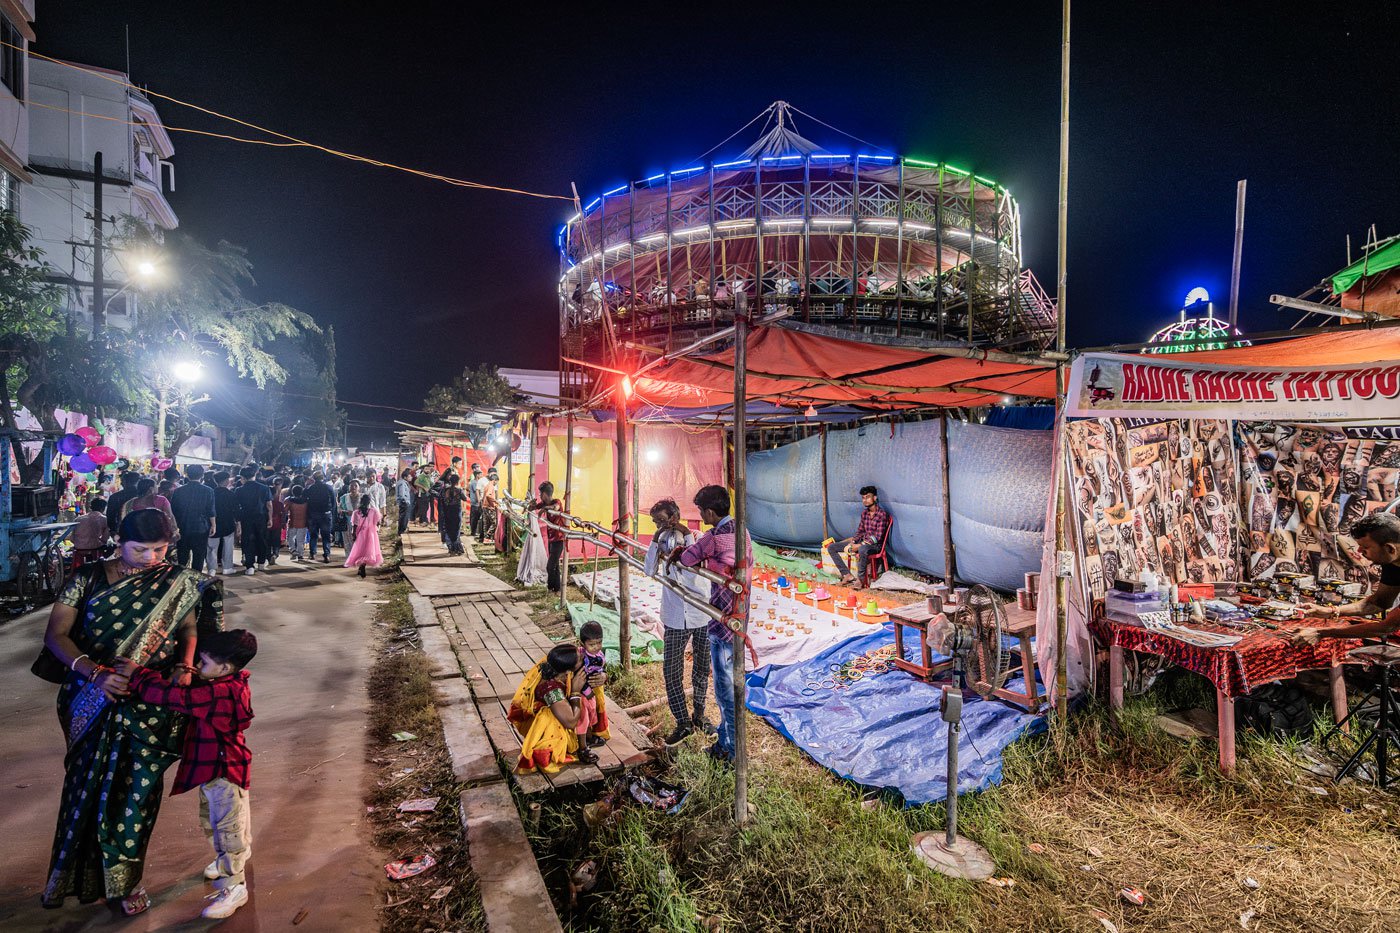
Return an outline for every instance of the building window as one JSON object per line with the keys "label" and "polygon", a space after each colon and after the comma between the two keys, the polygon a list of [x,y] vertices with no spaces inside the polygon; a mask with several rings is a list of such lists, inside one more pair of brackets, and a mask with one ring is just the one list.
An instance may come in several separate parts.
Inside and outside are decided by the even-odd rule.
{"label": "building window", "polygon": [[5,44],[0,47],[0,80],[12,93],[16,98],[24,99],[25,38],[6,16],[0,13],[0,38]]}
{"label": "building window", "polygon": [[19,212],[19,181],[14,175],[0,168],[0,209],[14,212],[17,216]]}

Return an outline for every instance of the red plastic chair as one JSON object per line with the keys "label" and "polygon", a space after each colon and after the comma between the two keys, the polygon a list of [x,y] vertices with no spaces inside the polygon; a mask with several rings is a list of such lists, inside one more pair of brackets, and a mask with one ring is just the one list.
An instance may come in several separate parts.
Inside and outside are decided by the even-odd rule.
{"label": "red plastic chair", "polygon": [[867,588],[872,577],[877,578],[889,570],[889,562],[887,554],[888,544],[893,529],[893,517],[891,517],[890,522],[882,539],[879,551],[871,554],[867,557],[865,574],[859,579],[859,585],[861,589]]}

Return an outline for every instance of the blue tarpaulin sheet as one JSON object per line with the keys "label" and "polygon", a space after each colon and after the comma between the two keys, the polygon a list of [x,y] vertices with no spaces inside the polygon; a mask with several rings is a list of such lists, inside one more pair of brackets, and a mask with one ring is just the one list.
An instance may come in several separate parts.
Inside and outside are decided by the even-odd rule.
{"label": "blue tarpaulin sheet", "polygon": [[[952,421],[948,424],[952,526],[958,578],[1010,591],[1024,585],[1024,573],[1041,569],[1045,517],[1051,478],[1051,432],[986,426]],[[938,421],[899,424],[872,424],[856,429],[830,431],[827,438],[829,531],[837,539],[854,534],[862,508],[858,488],[871,483],[879,490],[881,503],[893,516],[890,549],[894,564],[942,577],[944,573],[941,443]],[[821,437],[817,436],[748,456],[747,516],[751,536],[765,544],[817,549],[822,539]]]}
{"label": "blue tarpaulin sheet", "polygon": [[[817,688],[814,696],[802,696],[809,683],[832,679],[831,666],[893,643],[893,628],[887,625],[878,631],[843,641],[806,661],[781,667],[767,666],[748,674],[748,705],[817,762],[839,776],[868,787],[897,791],[910,806],[936,802],[946,798],[948,725],[939,714],[940,689],[895,669],[862,679],[843,689]],[[1022,736],[1045,730],[1045,719],[996,700],[983,700],[970,693],[964,703],[959,743],[958,794],[981,790],[1001,782],[1003,749]],[[911,658],[918,645],[904,647]]]}

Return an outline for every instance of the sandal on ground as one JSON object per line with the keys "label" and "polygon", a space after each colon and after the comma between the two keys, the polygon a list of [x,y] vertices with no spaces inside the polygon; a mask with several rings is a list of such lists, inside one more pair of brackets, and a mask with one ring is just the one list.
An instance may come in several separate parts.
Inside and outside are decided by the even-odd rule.
{"label": "sandal on ground", "polygon": [[596,764],[598,761],[598,756],[594,753],[585,749],[579,749],[575,754],[576,760],[584,764]]}
{"label": "sandal on ground", "polygon": [[147,911],[151,907],[150,899],[144,888],[138,888],[137,890],[120,901],[120,907],[123,914],[128,917],[136,916]]}

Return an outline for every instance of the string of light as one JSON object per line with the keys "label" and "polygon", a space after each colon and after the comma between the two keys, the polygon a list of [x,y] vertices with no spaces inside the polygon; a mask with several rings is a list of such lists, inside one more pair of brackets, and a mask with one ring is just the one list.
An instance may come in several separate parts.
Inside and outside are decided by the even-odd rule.
{"label": "string of light", "polygon": [[333,148],[293,136],[207,107],[134,85],[128,80],[87,67],[47,56],[0,39],[0,45],[56,65],[76,70],[148,96],[163,100],[273,136],[285,142],[252,139],[185,128],[167,128],[182,132],[194,133],[239,142],[287,148],[308,148],[341,158],[401,172],[460,187],[514,194],[542,199],[573,200],[570,196],[537,192],[524,189],[494,185],[452,177]]}

